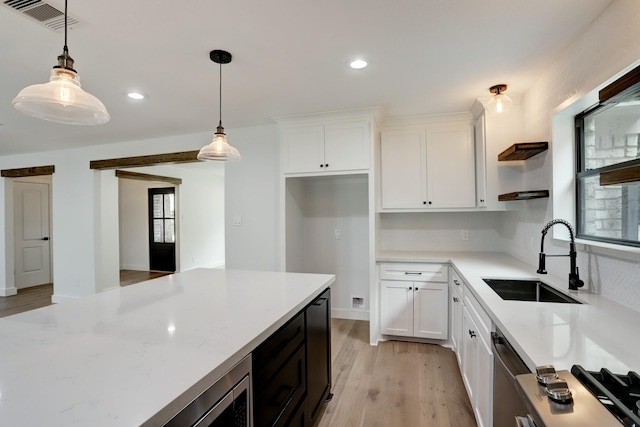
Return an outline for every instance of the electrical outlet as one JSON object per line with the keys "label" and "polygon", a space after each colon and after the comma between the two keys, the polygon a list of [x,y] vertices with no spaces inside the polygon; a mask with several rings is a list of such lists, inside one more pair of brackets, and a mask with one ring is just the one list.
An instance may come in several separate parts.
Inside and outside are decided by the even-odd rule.
{"label": "electrical outlet", "polygon": [[466,241],[470,240],[470,235],[469,230],[461,230],[461,240]]}
{"label": "electrical outlet", "polygon": [[334,231],[334,235],[336,240],[341,239],[341,230],[338,228],[337,227]]}

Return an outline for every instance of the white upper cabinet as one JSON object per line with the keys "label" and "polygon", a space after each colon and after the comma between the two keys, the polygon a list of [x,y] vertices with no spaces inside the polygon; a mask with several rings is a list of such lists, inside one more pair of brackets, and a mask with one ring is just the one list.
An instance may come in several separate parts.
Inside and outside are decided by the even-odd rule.
{"label": "white upper cabinet", "polygon": [[475,182],[474,145],[470,126],[459,127],[446,127],[427,130],[427,159],[428,206],[434,208],[466,208],[475,206]]}
{"label": "white upper cabinet", "polygon": [[306,127],[288,128],[283,133],[284,155],[285,172],[295,173],[296,172],[312,172],[324,170],[324,126],[304,126]]}
{"label": "white upper cabinet", "polygon": [[470,125],[435,126],[424,129],[391,130],[382,132],[380,152],[380,192],[382,209],[422,209],[445,208],[464,208],[475,207],[475,185],[474,142],[472,136],[472,129]]}
{"label": "white upper cabinet", "polygon": [[404,130],[382,132],[381,139],[381,200],[382,208],[423,208],[427,203],[427,189],[426,154],[426,136],[424,131],[410,131]]}
{"label": "white upper cabinet", "polygon": [[477,119],[474,126],[475,157],[476,159],[476,203],[478,207],[487,207],[487,194],[486,163],[486,149],[485,126],[485,115],[483,112]]}
{"label": "white upper cabinet", "polygon": [[311,126],[302,126],[290,127],[283,130],[283,173],[308,173],[365,170],[369,168],[370,142],[369,121],[355,121]]}

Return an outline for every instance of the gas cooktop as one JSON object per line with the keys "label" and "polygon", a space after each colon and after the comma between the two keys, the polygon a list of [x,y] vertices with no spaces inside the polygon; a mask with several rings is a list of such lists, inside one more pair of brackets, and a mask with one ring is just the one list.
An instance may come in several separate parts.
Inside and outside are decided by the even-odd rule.
{"label": "gas cooktop", "polygon": [[630,371],[627,375],[619,374],[614,374],[607,369],[602,369],[598,372],[588,371],[579,365],[574,365],[570,372],[625,426],[632,427],[640,427],[640,377],[636,372]]}

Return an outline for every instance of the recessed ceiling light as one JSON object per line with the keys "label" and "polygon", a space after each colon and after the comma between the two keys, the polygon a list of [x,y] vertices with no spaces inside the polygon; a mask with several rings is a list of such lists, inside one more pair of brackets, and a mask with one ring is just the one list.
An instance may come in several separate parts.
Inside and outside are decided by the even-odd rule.
{"label": "recessed ceiling light", "polygon": [[131,99],[137,100],[141,100],[145,98],[145,95],[141,93],[137,92],[130,92],[126,95]]}
{"label": "recessed ceiling light", "polygon": [[368,64],[366,60],[361,58],[356,58],[358,59],[354,59],[349,62],[349,66],[354,69],[361,69],[367,67]]}

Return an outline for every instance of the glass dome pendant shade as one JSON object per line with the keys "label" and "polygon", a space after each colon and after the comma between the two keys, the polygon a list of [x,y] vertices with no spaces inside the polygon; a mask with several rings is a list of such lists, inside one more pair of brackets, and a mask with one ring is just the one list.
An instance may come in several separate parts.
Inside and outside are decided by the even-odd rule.
{"label": "glass dome pendant shade", "polygon": [[214,161],[227,161],[242,160],[239,151],[228,143],[221,120],[222,112],[222,64],[226,64],[231,62],[232,57],[230,53],[222,50],[214,50],[210,52],[210,59],[220,65],[219,94],[220,92],[219,103],[220,119],[212,142],[200,149],[197,156],[197,160]]}
{"label": "glass dome pendant shade", "polygon": [[503,84],[493,86],[488,90],[495,95],[487,102],[486,107],[490,112],[500,114],[508,110],[511,106],[513,102],[510,98],[502,93],[507,90],[507,85]]}
{"label": "glass dome pendant shade", "polygon": [[197,159],[202,160],[224,161],[235,160],[242,160],[239,151],[228,143],[221,121],[220,121],[213,139],[212,142],[202,148],[197,155]]}
{"label": "glass dome pendant shade", "polygon": [[106,123],[110,120],[110,116],[102,102],[94,96],[82,90],[79,76],[73,68],[73,60],[68,54],[66,45],[63,54],[58,57],[59,65],[53,67],[48,83],[31,85],[21,90],[12,102],[12,106],[18,111],[26,115],[45,120],[59,123],[77,125],[97,125]]}
{"label": "glass dome pendant shade", "polygon": [[83,125],[97,125],[106,123],[110,120],[110,116],[102,102],[94,96],[82,90],[79,77],[73,66],[75,61],[69,56],[67,44],[67,0],[65,0],[65,8],[64,17],[65,21],[64,44],[62,55],[58,56],[58,64],[51,70],[49,83],[32,85],[21,90],[12,102],[12,106],[18,111],[26,115],[45,120],[64,124]]}

